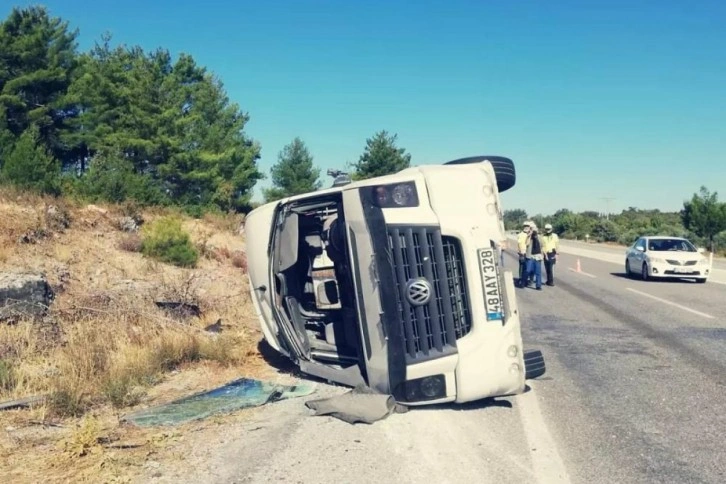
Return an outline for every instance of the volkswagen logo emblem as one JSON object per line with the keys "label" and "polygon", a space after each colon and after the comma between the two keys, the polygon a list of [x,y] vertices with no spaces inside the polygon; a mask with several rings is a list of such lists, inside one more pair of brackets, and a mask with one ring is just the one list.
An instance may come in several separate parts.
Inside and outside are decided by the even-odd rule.
{"label": "volkswagen logo emblem", "polygon": [[409,303],[415,306],[421,306],[426,304],[431,300],[432,294],[432,286],[426,279],[420,278],[409,281],[406,288],[406,296]]}

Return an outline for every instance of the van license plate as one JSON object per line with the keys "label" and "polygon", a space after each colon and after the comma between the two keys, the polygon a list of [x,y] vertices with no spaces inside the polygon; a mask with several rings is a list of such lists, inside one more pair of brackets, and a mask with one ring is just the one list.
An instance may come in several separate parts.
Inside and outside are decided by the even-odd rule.
{"label": "van license plate", "polygon": [[504,315],[499,277],[496,264],[497,256],[495,249],[478,249],[478,256],[484,292],[484,300],[487,320],[502,320]]}

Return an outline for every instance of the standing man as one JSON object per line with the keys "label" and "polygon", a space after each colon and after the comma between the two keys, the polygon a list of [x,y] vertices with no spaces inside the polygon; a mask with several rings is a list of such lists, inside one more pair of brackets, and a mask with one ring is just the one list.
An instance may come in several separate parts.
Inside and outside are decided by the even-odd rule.
{"label": "standing man", "polygon": [[542,243],[544,251],[544,262],[546,274],[546,285],[550,286],[554,286],[554,280],[553,269],[556,262],[557,255],[559,248],[559,239],[557,234],[553,232],[552,224],[545,224],[545,232],[542,238]]}
{"label": "standing man", "polygon": [[517,239],[519,262],[519,274],[518,287],[526,287],[528,280],[528,269],[526,256],[532,222],[526,220],[523,224],[522,230],[518,235]]}
{"label": "standing man", "polygon": [[537,227],[533,225],[530,232],[526,255],[527,257],[527,280],[530,280],[534,275],[536,290],[542,290],[542,261],[544,256],[542,244],[541,240],[538,234]]}

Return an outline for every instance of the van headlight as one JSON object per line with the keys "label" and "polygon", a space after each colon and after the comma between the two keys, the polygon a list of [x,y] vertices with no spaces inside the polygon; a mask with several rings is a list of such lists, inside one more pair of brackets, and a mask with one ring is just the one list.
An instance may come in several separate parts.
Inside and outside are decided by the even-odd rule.
{"label": "van headlight", "polygon": [[430,376],[406,381],[400,384],[404,387],[399,387],[403,392],[398,391],[393,393],[404,393],[400,398],[406,402],[420,402],[446,398],[446,380],[444,374],[438,374]]}
{"label": "van headlight", "polygon": [[419,207],[419,201],[415,182],[406,182],[400,183],[372,186],[373,201],[381,208]]}

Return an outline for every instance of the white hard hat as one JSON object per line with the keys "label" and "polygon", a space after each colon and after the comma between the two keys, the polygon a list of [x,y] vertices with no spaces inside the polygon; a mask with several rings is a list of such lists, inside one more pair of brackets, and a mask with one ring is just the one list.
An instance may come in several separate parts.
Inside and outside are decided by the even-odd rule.
{"label": "white hard hat", "polygon": [[535,224],[531,221],[525,221],[523,224],[523,226],[530,227],[534,225]]}
{"label": "white hard hat", "polygon": [[549,223],[545,225],[545,229],[548,230],[552,230],[552,228],[553,228],[551,224],[549,224]]}

